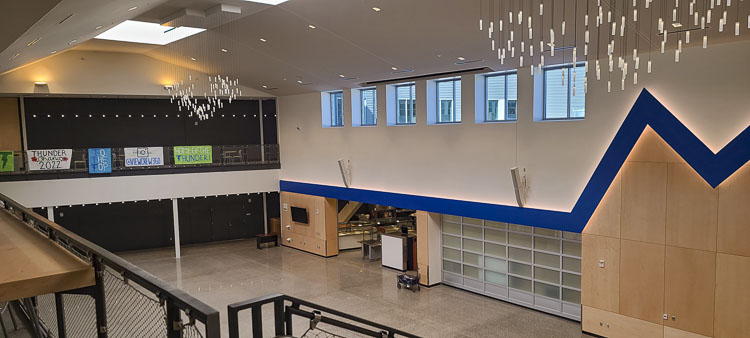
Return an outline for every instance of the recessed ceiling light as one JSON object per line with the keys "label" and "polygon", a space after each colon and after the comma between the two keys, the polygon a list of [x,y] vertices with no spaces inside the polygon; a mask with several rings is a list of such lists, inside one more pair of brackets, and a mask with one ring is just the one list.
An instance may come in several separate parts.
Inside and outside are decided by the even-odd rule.
{"label": "recessed ceiling light", "polygon": [[168,27],[155,23],[127,20],[95,37],[97,39],[160,45],[165,45],[188,37],[204,31],[206,29],[183,26],[179,27]]}
{"label": "recessed ceiling light", "polygon": [[53,54],[57,53],[57,50],[53,50],[52,52],[51,50],[51,54]]}
{"label": "recessed ceiling light", "polygon": [[268,88],[268,86],[266,85],[262,85],[263,88]]}
{"label": "recessed ceiling light", "polygon": [[37,38],[31,41],[27,44],[27,47],[29,47],[35,44],[42,39],[41,37],[39,38]]}
{"label": "recessed ceiling light", "polygon": [[378,7],[373,7],[372,10],[376,12],[378,12],[382,10]]}
{"label": "recessed ceiling light", "polygon": [[307,26],[312,29],[316,29],[317,27],[314,25],[311,24]]}
{"label": "recessed ceiling light", "polygon": [[466,59],[464,57],[460,56],[459,55],[458,60],[464,61]]}
{"label": "recessed ceiling light", "polygon": [[132,11],[138,8],[139,7],[136,6],[129,8],[128,11]]}
{"label": "recessed ceiling light", "polygon": [[302,80],[297,80],[298,83],[301,84],[303,83]]}
{"label": "recessed ceiling light", "polygon": [[399,69],[396,67],[392,67],[390,68],[394,71],[397,71]]}
{"label": "recessed ceiling light", "polygon": [[69,41],[68,45],[71,45],[77,42],[77,39],[72,39],[74,40]]}
{"label": "recessed ceiling light", "polygon": [[289,0],[245,0],[243,1],[254,2],[264,4],[273,5],[277,5],[285,2]]}
{"label": "recessed ceiling light", "polygon": [[193,61],[196,61],[197,59],[193,57],[191,57],[189,58]]}
{"label": "recessed ceiling light", "polygon": [[263,38],[258,39],[262,42],[266,42],[268,41],[264,38]]}
{"label": "recessed ceiling light", "polygon": [[227,49],[223,48],[220,50],[225,53],[229,52],[228,51]]}
{"label": "recessed ceiling light", "polygon": [[95,30],[98,30],[102,28],[102,26],[100,25],[96,27],[95,26]]}
{"label": "recessed ceiling light", "polygon": [[341,78],[345,78],[345,75],[341,74],[339,74],[340,79]]}

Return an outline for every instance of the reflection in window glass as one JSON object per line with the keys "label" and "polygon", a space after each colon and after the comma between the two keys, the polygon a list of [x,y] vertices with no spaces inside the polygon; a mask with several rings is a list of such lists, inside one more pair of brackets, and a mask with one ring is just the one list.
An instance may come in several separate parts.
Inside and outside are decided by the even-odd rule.
{"label": "reflection in window glass", "polygon": [[461,79],[456,79],[454,80],[446,80],[437,82],[438,117],[437,122],[440,123],[454,123],[461,122]]}
{"label": "reflection in window glass", "polygon": [[463,239],[463,246],[464,250],[468,250],[473,251],[478,253],[482,253],[483,251],[482,241],[471,240],[469,239]]}
{"label": "reflection in window glass", "polygon": [[545,296],[550,298],[559,299],[560,287],[538,282],[534,282],[534,293],[536,294]]}
{"label": "reflection in window glass", "polygon": [[563,269],[569,271],[581,273],[581,260],[579,259],[567,257],[563,257]]}
{"label": "reflection in window glass", "polygon": [[458,250],[452,249],[445,247],[443,249],[443,258],[449,259],[457,261],[461,261],[461,252]]}
{"label": "reflection in window glass", "polygon": [[402,85],[396,86],[397,112],[397,119],[396,124],[412,124],[416,123],[415,117],[416,103],[415,84],[408,84],[406,85]]}
{"label": "reflection in window glass", "polygon": [[461,247],[461,240],[460,238],[447,235],[443,234],[443,245],[451,247],[460,249]]}
{"label": "reflection in window glass", "polygon": [[463,274],[464,276],[469,277],[480,280],[482,279],[482,271],[481,269],[466,265],[463,265]]}
{"label": "reflection in window glass", "polygon": [[508,272],[512,274],[528,277],[531,277],[531,266],[529,265],[513,262],[508,262]]}
{"label": "reflection in window glass", "polygon": [[585,70],[583,66],[571,67],[573,66],[564,66],[566,67],[547,69],[544,72],[544,119],[576,119],[585,117],[585,99],[584,82]]}
{"label": "reflection in window glass", "polygon": [[494,256],[503,258],[506,257],[506,248],[504,245],[500,245],[489,243],[485,243],[485,252],[486,254]]}
{"label": "reflection in window glass", "polygon": [[485,76],[486,98],[486,102],[485,121],[490,122],[496,121],[517,120],[517,76],[514,72],[513,74],[504,74]]}
{"label": "reflection in window glass", "polygon": [[568,302],[576,304],[580,304],[581,302],[581,298],[580,291],[572,290],[564,288],[563,287],[562,294],[562,300]]}
{"label": "reflection in window glass", "polygon": [[334,92],[330,93],[330,97],[331,103],[330,101],[331,113],[331,126],[344,126],[343,101],[343,92],[341,91],[339,92]]}
{"label": "reflection in window glass", "polygon": [[532,287],[531,286],[531,281],[526,279],[520,278],[513,276],[508,276],[509,286],[512,288],[524,291],[531,292]]}
{"label": "reflection in window glass", "polygon": [[361,125],[366,126],[377,125],[377,111],[376,92],[376,88],[362,89],[360,93],[361,99],[361,115]]}
{"label": "reflection in window glass", "polygon": [[507,262],[504,260],[494,258],[490,257],[485,257],[485,268],[504,273],[507,272]]}
{"label": "reflection in window glass", "polygon": [[560,280],[560,275],[559,271],[547,269],[540,267],[534,267],[534,279],[540,280],[552,283],[559,284]]}
{"label": "reflection in window glass", "polygon": [[489,282],[490,283],[502,286],[507,286],[507,276],[504,274],[485,270],[485,281]]}
{"label": "reflection in window glass", "polygon": [[512,247],[508,247],[508,255],[510,259],[531,263],[531,251],[529,250],[521,249]]}
{"label": "reflection in window glass", "polygon": [[461,264],[459,263],[453,262],[451,261],[443,260],[443,270],[450,272],[456,273],[457,274],[461,274]]}
{"label": "reflection in window glass", "polygon": [[483,256],[476,254],[465,252],[464,251],[463,258],[463,262],[474,265],[478,266],[482,266],[483,264]]}

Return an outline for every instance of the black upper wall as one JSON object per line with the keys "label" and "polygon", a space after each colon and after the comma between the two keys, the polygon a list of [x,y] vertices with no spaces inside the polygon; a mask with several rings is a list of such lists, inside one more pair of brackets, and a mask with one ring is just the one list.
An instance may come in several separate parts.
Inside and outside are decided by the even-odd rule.
{"label": "black upper wall", "polygon": [[[195,116],[189,118],[186,110],[178,111],[177,105],[167,99],[24,98],[27,136],[29,149],[67,148],[78,149],[101,147],[170,146],[181,145],[222,145],[261,144],[260,125],[260,104],[258,100],[241,100],[228,103],[209,120],[199,121]],[[262,101],[264,111],[263,126],[265,144],[277,144],[276,111],[275,99]]]}

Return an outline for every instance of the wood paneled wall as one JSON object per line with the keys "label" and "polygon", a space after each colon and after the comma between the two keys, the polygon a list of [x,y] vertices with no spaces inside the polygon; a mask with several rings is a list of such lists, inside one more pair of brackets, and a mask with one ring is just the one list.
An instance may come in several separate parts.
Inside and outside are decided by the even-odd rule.
{"label": "wood paneled wall", "polygon": [[[280,241],[284,245],[326,257],[338,255],[337,200],[329,198],[286,192],[281,192],[281,222],[282,230]],[[296,223],[291,218],[291,206],[306,209],[308,213],[308,224]]]}
{"label": "wood paneled wall", "polygon": [[750,162],[714,190],[698,174],[651,129],[647,127],[583,232],[582,277],[583,330],[607,337],[735,337],[750,336],[750,285]]}
{"label": "wood paneled wall", "polygon": [[6,150],[21,151],[22,149],[20,116],[18,102],[18,98],[0,98],[0,150]]}

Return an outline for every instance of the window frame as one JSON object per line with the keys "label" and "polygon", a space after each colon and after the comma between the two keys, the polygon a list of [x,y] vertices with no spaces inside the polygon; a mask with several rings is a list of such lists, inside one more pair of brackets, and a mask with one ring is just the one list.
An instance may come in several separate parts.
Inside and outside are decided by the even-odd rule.
{"label": "window frame", "polygon": [[[359,89],[359,93],[360,95],[359,99],[360,113],[360,126],[377,126],[378,122],[377,101],[377,89],[374,87]],[[364,92],[371,91],[373,92],[373,101],[374,99],[373,105],[374,123],[365,123],[366,120],[365,115],[365,104],[364,100],[365,100]]]}
{"label": "window frame", "polygon": [[[330,127],[344,127],[345,122],[344,118],[344,108],[343,90],[339,91],[335,91],[329,92],[330,98],[330,118],[331,120]],[[334,124],[335,119],[334,116],[334,110],[336,106],[334,102],[336,99],[336,95],[341,95],[341,106],[340,104],[341,110],[341,124]]]}
{"label": "window frame", "polygon": [[[456,96],[456,82],[460,82],[463,80],[460,78],[449,78],[435,81],[435,85],[436,105],[437,106],[435,120],[435,124],[458,124],[462,123],[463,115],[460,120],[456,121],[456,107],[457,103]],[[452,90],[453,94],[451,99],[452,101],[452,121],[441,121],[442,104],[440,94],[440,83],[452,82]]]}
{"label": "window frame", "polygon": [[[518,119],[518,115],[517,102],[516,105],[516,119],[509,119],[508,116],[509,107],[508,100],[508,75],[517,75],[517,71],[509,71],[511,72],[506,72],[484,75],[484,119],[483,123],[495,123],[516,122]],[[503,77],[505,82],[504,87],[504,100],[505,102],[503,112],[504,120],[488,120],[489,108],[489,84],[488,86],[489,79],[494,77]],[[498,109],[499,107],[499,101],[498,103]],[[516,102],[518,101],[516,98]],[[516,86],[517,89],[517,83]]]}
{"label": "window frame", "polygon": [[[394,86],[395,97],[396,105],[395,125],[416,125],[416,83],[405,83],[403,84],[399,84]],[[408,98],[406,105],[407,110],[406,120],[408,121],[410,116],[414,116],[412,122],[405,122],[403,123],[399,122],[400,104],[398,96],[398,90],[403,87],[409,87],[409,93]],[[409,115],[409,105],[412,109],[411,110],[412,115]],[[408,101],[412,101],[410,105]]]}
{"label": "window frame", "polygon": [[[585,89],[584,92],[584,117],[571,117],[571,106],[572,88],[571,84],[572,76],[572,68],[584,67],[584,63],[578,63],[576,64],[567,64],[547,67],[543,68],[542,79],[543,83],[542,110],[542,121],[554,121],[577,120],[584,120],[586,115],[585,104]],[[567,109],[566,113],[567,117],[561,118],[547,118],[547,77],[546,75],[547,71],[553,71],[559,69],[564,69],[568,72],[567,77]]]}

